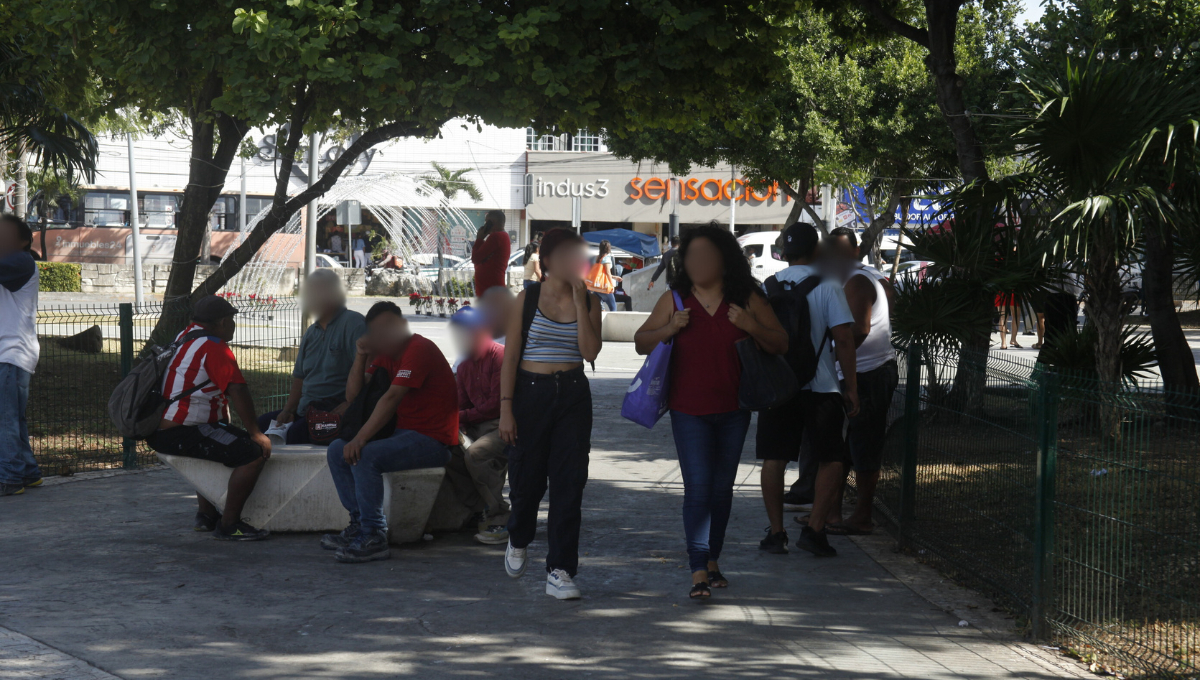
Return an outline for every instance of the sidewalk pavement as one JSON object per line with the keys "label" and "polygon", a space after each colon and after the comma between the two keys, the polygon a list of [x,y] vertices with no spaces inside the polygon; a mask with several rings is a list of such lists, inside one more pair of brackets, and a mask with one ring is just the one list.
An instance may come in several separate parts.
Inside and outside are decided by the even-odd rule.
{"label": "sidewalk pavement", "polygon": [[[591,478],[585,497],[580,576],[584,600],[564,603],[543,595],[544,530],[531,547],[532,569],[519,581],[503,574],[501,547],[480,546],[464,533],[395,549],[391,560],[363,565],[337,565],[312,535],[277,535],[262,543],[225,544],[189,530],[195,502],[182,480],[166,469],[31,490],[22,496],[0,499],[0,624],[122,678],[339,678],[500,676],[525,679],[616,678],[1032,678],[1083,677],[1061,662],[1028,651],[1034,647],[997,642],[917,595],[845,538],[833,539],[841,556],[823,561],[799,551],[777,557],[756,549],[764,525],[751,437],[745,451],[723,565],[732,585],[704,605],[687,600],[689,580],[680,513],[682,489],[667,422],[648,432],[619,418],[619,402],[629,375],[602,371],[593,381],[597,398]],[[0,637],[0,677],[95,679],[86,663],[70,673],[41,658],[29,639],[7,633]],[[40,673],[29,674],[30,658]]]}

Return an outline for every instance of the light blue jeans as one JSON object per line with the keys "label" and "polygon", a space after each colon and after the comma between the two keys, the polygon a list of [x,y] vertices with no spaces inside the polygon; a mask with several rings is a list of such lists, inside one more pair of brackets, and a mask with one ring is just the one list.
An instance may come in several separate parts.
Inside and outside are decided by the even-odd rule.
{"label": "light blue jeans", "polygon": [[391,437],[367,443],[362,450],[359,462],[352,466],[344,461],[343,450],[347,442],[341,439],[333,441],[327,449],[328,465],[342,505],[349,511],[351,522],[360,524],[365,531],[386,531],[387,525],[383,512],[384,487],[382,477],[383,473],[422,468],[444,467],[450,456],[447,446],[425,435],[409,430],[397,430]]}
{"label": "light blue jeans", "polygon": [[0,484],[21,484],[41,478],[41,472],[31,449],[26,414],[31,374],[13,364],[0,363]]}

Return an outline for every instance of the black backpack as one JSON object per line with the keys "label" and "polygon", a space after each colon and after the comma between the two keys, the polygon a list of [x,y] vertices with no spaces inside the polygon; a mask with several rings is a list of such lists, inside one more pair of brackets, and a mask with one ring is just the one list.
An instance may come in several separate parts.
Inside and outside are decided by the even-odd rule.
{"label": "black backpack", "polygon": [[[523,306],[521,343],[519,349],[518,366],[521,360],[528,338],[529,332],[537,311],[540,299],[540,282],[535,282],[525,289],[525,297]],[[593,295],[590,291],[587,296],[587,310],[590,314]],[[589,363],[595,373],[595,365],[594,361]]]}
{"label": "black backpack", "polygon": [[[341,428],[337,436],[347,442],[354,438],[373,413],[379,401],[391,387],[392,376],[390,372],[377,368],[363,386],[359,393],[349,406],[341,419]],[[396,420],[394,412],[391,417],[369,441],[375,441],[387,438],[395,434]]]}
{"label": "black backpack", "polygon": [[109,415],[118,433],[124,437],[135,439],[144,439],[158,430],[164,413],[168,406],[209,385],[211,381],[207,380],[181,392],[173,398],[164,397],[162,390],[165,376],[178,350],[188,342],[209,335],[209,330],[197,329],[179,338],[167,347],[151,346],[147,351],[147,356],[134,366],[115,388],[108,403]]}
{"label": "black backpack", "polygon": [[807,295],[821,283],[821,277],[812,275],[795,284],[781,282],[774,276],[769,277],[764,284],[769,302],[783,328],[787,332],[789,340],[788,350],[784,357],[794,373],[799,384],[803,387],[815,377],[820,355],[831,332],[826,328],[819,347],[814,347],[811,338],[811,318]]}

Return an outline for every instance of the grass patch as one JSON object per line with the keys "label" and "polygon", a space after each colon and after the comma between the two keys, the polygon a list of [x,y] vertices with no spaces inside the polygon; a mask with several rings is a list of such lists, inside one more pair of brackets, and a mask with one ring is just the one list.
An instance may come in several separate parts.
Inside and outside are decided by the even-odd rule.
{"label": "grass patch", "polygon": [[[107,415],[108,398],[121,378],[120,342],[115,339],[104,339],[102,352],[96,354],[86,353],[64,348],[55,342],[55,338],[42,336],[42,358],[30,383],[30,396],[27,416],[33,450],[45,473],[50,475],[69,474],[80,471],[122,467],[125,455],[123,439],[118,436]],[[281,407],[291,383],[292,361],[280,361],[281,350],[277,348],[235,346],[233,350],[255,401],[256,410],[263,412]],[[142,465],[154,462],[153,452],[142,441],[136,444],[137,464]]]}

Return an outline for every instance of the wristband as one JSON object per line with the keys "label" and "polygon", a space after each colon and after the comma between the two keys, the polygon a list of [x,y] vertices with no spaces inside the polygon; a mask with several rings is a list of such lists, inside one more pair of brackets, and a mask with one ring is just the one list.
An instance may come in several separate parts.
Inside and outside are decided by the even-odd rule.
{"label": "wristband", "polygon": [[501,401],[511,401],[514,399],[511,397],[501,397]]}

